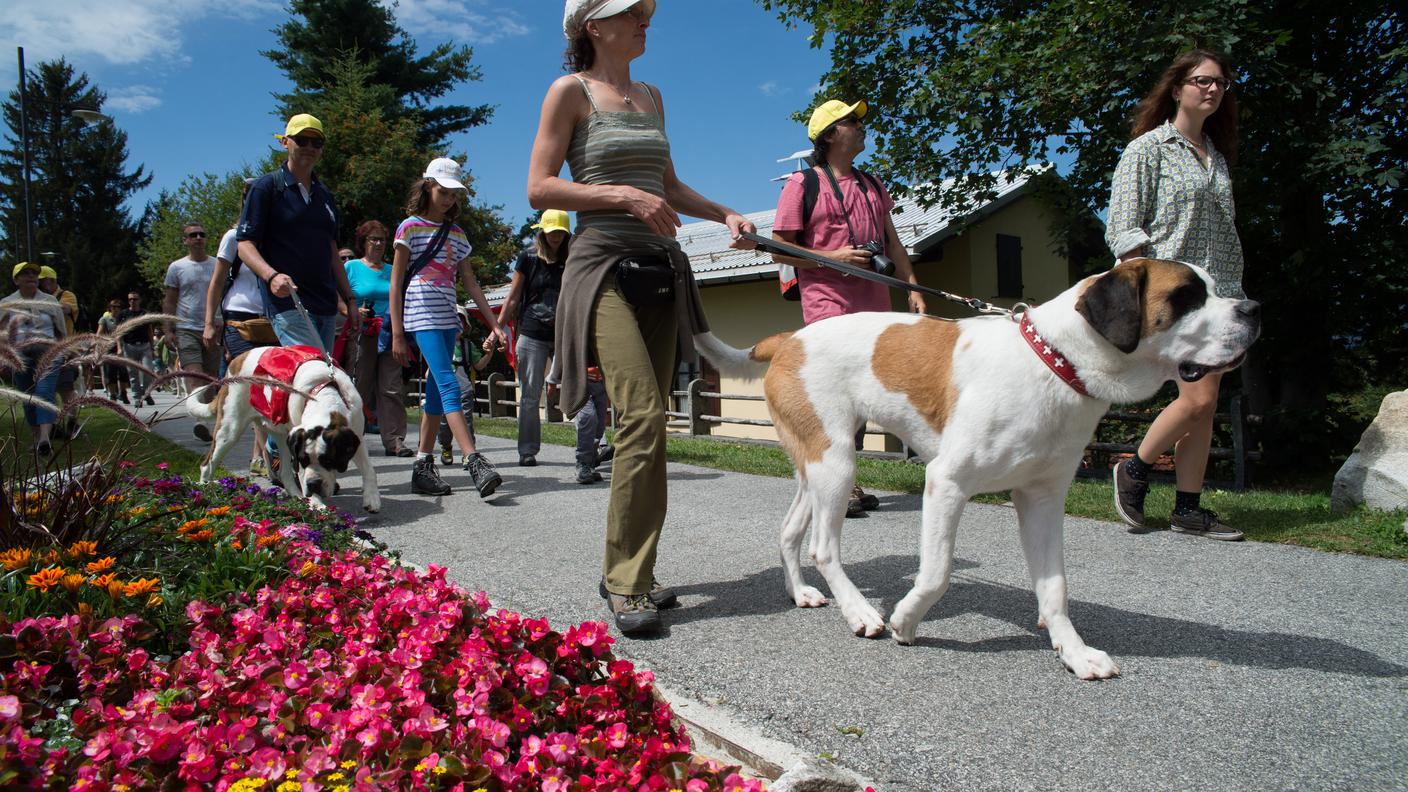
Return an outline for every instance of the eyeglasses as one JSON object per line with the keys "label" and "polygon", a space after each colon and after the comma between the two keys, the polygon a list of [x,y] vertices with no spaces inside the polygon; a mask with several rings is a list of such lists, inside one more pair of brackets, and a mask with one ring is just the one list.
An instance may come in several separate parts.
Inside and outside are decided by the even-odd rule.
{"label": "eyeglasses", "polygon": [[320,137],[295,136],[291,138],[299,147],[304,147],[311,146],[316,149],[322,149],[326,142],[324,138]]}
{"label": "eyeglasses", "polygon": [[1185,83],[1194,85],[1199,88],[1205,90],[1210,88],[1215,85],[1225,92],[1229,90],[1233,87],[1234,83],[1230,80],[1223,78],[1204,75],[1199,75],[1186,79]]}
{"label": "eyeglasses", "polygon": [[386,241],[385,238],[377,237],[369,237],[366,241],[369,243],[385,244]]}
{"label": "eyeglasses", "polygon": [[342,262],[347,262],[353,257],[349,255],[341,254],[340,258]]}
{"label": "eyeglasses", "polygon": [[206,232],[202,231],[192,232],[186,234],[187,238],[206,238]]}

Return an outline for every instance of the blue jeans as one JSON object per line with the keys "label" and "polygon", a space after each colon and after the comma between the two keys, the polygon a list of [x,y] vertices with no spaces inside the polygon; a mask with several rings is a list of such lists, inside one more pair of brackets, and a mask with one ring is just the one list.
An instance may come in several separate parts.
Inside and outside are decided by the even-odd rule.
{"label": "blue jeans", "polygon": [[270,317],[273,328],[282,346],[305,345],[331,353],[336,329],[336,315],[308,314],[314,327],[310,328],[296,308],[275,314]]}
{"label": "blue jeans", "polygon": [[[56,366],[44,377],[36,378],[38,361],[43,352],[21,353],[25,366],[14,373],[14,381],[17,389],[52,403],[54,400],[60,372]],[[24,407],[25,420],[30,427],[55,424],[57,416],[51,411],[26,403]]]}
{"label": "blue jeans", "polygon": [[428,369],[428,378],[425,388],[425,403],[424,410],[426,414],[440,416],[450,413],[463,412],[460,386],[455,374],[452,355],[458,333],[458,329],[438,329],[434,330],[413,331],[415,342]]}
{"label": "blue jeans", "polygon": [[147,371],[155,369],[155,359],[151,342],[123,342],[123,352],[127,358],[141,365],[143,369],[132,369],[132,382],[135,394],[134,402],[141,402],[151,385],[151,378]]}
{"label": "blue jeans", "polygon": [[541,444],[541,419],[539,410],[548,361],[553,351],[553,343],[519,335],[515,350],[519,392],[518,425],[518,452],[520,456],[539,454]]}
{"label": "blue jeans", "polygon": [[605,430],[608,411],[608,401],[604,382],[587,380],[588,400],[575,417],[577,437],[576,452],[576,460],[578,464],[594,468],[598,465],[598,447]]}

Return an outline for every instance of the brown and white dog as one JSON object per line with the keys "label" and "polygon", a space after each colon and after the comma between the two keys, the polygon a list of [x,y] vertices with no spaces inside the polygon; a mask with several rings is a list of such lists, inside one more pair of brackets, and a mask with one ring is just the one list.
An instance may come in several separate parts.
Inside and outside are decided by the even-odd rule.
{"label": "brown and white dog", "polygon": [[780,548],[788,592],[798,607],[822,607],[827,599],[801,577],[801,542],[811,527],[810,552],[853,632],[868,637],[880,636],[887,624],[844,573],[839,558],[841,528],[855,474],[854,433],[868,421],[901,438],[926,461],[919,572],[914,586],[897,605],[888,623],[896,642],[912,644],[919,622],[949,587],[956,531],[966,503],[974,494],[1011,489],[1019,520],[1021,541],[1037,597],[1041,621],[1066,667],[1083,679],[1107,678],[1120,673],[1108,654],[1084,644],[1069,619],[1062,543],[1065,496],[1089,438],[1111,403],[1150,398],[1164,382],[1176,377],[1190,381],[1238,366],[1260,331],[1259,304],[1215,296],[1212,278],[1200,268],[1177,262],[1139,258],[1083,280],[1044,305],[1030,310],[1023,324],[1000,316],[951,321],[896,313],[863,313],[837,317],[763,340],[747,351],[730,348],[711,334],[695,336],[698,351],[731,376],[764,376],[766,400],[778,433],[797,470],[798,491],[782,525]]}
{"label": "brown and white dog", "polygon": [[[288,393],[288,423],[273,423],[251,405],[250,388],[263,388],[268,398],[270,388],[244,382],[225,382],[212,402],[206,405],[193,398],[187,401],[189,412],[200,420],[214,420],[212,446],[201,469],[200,482],[209,482],[221,460],[252,422],[258,420],[277,446],[281,458],[280,475],[285,491],[302,495],[315,507],[326,508],[323,498],[336,490],[336,474],[346,471],[350,461],[355,463],[362,476],[362,507],[369,512],[379,512],[381,504],[376,474],[362,439],[364,420],[361,400],[350,378],[341,370],[318,358],[296,368],[291,383],[295,391]],[[235,357],[228,366],[227,377],[255,377],[260,357],[275,347],[261,347]]]}

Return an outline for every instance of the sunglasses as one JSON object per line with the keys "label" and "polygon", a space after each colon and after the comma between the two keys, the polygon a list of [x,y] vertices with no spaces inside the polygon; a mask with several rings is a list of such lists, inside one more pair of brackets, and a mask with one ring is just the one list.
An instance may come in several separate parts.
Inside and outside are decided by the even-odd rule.
{"label": "sunglasses", "polygon": [[206,232],[202,231],[192,232],[186,234],[187,238],[206,238]]}
{"label": "sunglasses", "polygon": [[315,149],[322,149],[326,142],[324,138],[320,137],[295,136],[291,138],[299,147],[304,147],[311,146]]}
{"label": "sunglasses", "polygon": [[385,244],[386,241],[385,238],[377,237],[369,237],[367,240],[368,243],[374,243]]}
{"label": "sunglasses", "polygon": [[1225,92],[1231,89],[1234,84],[1231,80],[1205,75],[1200,75],[1189,78],[1185,82],[1205,90],[1210,88],[1215,84]]}
{"label": "sunglasses", "polygon": [[350,261],[352,257],[348,255],[340,255],[341,262],[345,262]]}

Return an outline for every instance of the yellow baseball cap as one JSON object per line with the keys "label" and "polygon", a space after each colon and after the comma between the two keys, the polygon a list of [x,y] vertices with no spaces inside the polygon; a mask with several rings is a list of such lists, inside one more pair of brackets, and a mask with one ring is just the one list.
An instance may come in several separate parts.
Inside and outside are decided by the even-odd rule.
{"label": "yellow baseball cap", "polygon": [[832,99],[823,103],[813,111],[808,126],[808,136],[813,142],[832,125],[853,113],[857,119],[862,119],[866,116],[868,109],[866,102],[860,101],[849,105],[844,102]]}
{"label": "yellow baseball cap", "polygon": [[38,265],[27,261],[16,264],[12,272],[12,278],[18,277],[23,272],[27,270],[31,270],[37,273],[41,272],[42,268]]}
{"label": "yellow baseball cap", "polygon": [[539,223],[533,225],[532,228],[541,230],[545,233],[557,231],[571,232],[569,215],[565,210],[544,210]]}
{"label": "yellow baseball cap", "polygon": [[48,266],[41,266],[39,269],[39,279],[52,279],[57,280],[57,275],[55,270]]}
{"label": "yellow baseball cap", "polygon": [[322,123],[319,119],[309,114],[296,114],[288,120],[285,132],[281,135],[275,135],[276,138],[292,137],[302,132],[310,130],[315,131],[320,137],[326,137]]}

